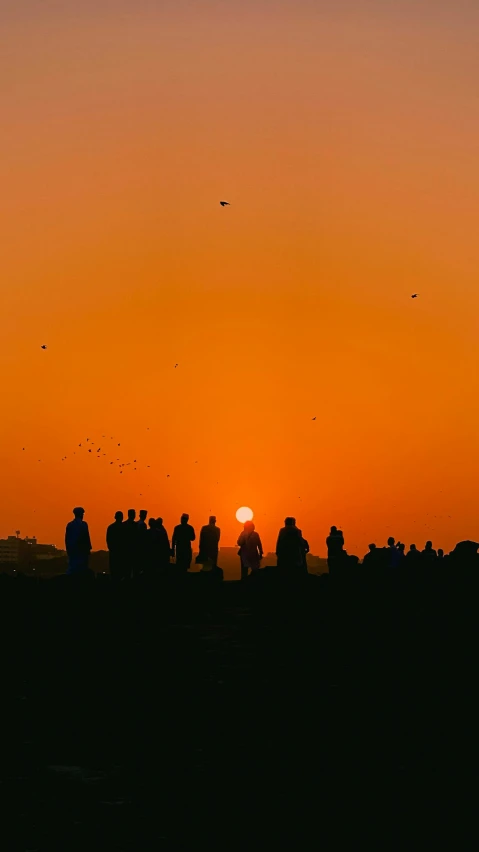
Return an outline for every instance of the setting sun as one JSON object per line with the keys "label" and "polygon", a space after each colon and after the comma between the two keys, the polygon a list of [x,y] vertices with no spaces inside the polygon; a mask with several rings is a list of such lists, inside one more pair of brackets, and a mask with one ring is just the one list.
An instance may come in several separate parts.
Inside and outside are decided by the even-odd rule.
{"label": "setting sun", "polygon": [[243,506],[238,509],[236,513],[236,518],[240,523],[244,523],[252,520],[253,516],[253,511],[248,507]]}

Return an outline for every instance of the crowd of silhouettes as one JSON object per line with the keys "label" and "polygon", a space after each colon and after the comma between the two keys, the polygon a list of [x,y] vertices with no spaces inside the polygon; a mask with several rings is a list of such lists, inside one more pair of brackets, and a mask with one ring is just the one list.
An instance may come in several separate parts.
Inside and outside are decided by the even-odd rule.
{"label": "crowd of silhouettes", "polygon": [[[126,521],[122,511],[115,512],[114,522],[107,527],[106,537],[111,578],[116,582],[135,580],[141,575],[153,577],[174,573],[177,578],[186,575],[191,566],[196,533],[186,513],[181,516],[180,523],[174,527],[171,543],[161,517],[147,519],[149,513],[142,509],[137,520],[135,509],[128,509]],[[431,567],[443,561],[460,557],[462,561],[477,555],[478,543],[470,541],[460,542],[447,557],[441,549],[435,550],[430,540],[421,551],[412,543],[406,553],[405,544],[390,537],[383,548],[371,543],[362,563],[364,568],[371,571],[397,570],[403,568]],[[298,577],[307,575],[307,557],[309,545],[293,517],[287,517],[279,533],[276,546],[277,566],[283,576]],[[69,574],[80,574],[88,570],[91,542],[83,507],[73,509],[74,519],[67,524],[65,538]],[[237,542],[242,581],[260,571],[263,554],[262,542],[253,522],[247,520]],[[202,566],[202,570],[223,577],[218,561],[221,532],[214,516],[210,516],[208,523],[201,528],[199,539],[199,552],[194,562]],[[328,569],[331,577],[344,575],[359,564],[359,556],[347,553],[343,531],[332,525],[326,540]]]}

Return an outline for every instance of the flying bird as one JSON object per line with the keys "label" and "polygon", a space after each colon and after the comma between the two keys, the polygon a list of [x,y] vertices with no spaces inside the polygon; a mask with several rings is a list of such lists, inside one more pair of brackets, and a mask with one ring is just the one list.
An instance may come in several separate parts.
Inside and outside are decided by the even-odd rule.
{"label": "flying bird", "polygon": [[312,418],[313,421],[317,420],[316,419],[316,416]]}
{"label": "flying bird", "polygon": [[177,362],[174,366],[174,368],[177,368],[178,367],[178,363]]}
{"label": "flying bird", "polygon": [[413,294],[412,293],[411,298],[414,299],[416,298],[420,295],[417,293]]}
{"label": "flying bird", "polygon": [[226,201],[220,201],[220,205],[223,207],[226,206],[230,206],[230,203]]}
{"label": "flying bird", "polygon": [[45,344],[41,345],[41,349],[45,350],[47,349],[47,345],[43,345]]}

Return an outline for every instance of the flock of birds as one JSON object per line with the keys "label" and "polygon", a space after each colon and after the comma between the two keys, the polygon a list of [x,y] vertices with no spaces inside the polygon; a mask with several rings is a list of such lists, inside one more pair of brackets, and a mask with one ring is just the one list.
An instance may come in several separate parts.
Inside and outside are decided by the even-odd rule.
{"label": "flock of birds", "polygon": [[[118,464],[120,474],[123,474],[123,468],[138,464],[137,463],[137,459],[127,462],[121,462],[119,458],[114,461],[110,461],[109,464],[112,465]],[[89,454],[95,452],[97,458],[108,455],[103,452],[101,456],[101,446],[94,450],[94,445],[96,442],[89,438],[86,438],[86,443],[91,443],[92,447],[85,448]],[[231,206],[229,201],[223,200],[219,202],[222,207]],[[421,294],[415,293],[411,295],[411,299],[416,299]],[[42,344],[40,348],[47,351],[48,347],[46,344]],[[67,456],[63,456],[61,460],[62,462],[67,460]],[[81,442],[78,446],[81,449],[85,449],[84,448]],[[174,369],[178,368],[179,364],[175,362]],[[317,417],[312,417],[312,421],[316,421]],[[121,447],[121,443],[117,443],[117,447]],[[133,471],[137,471],[137,467],[133,467]],[[170,474],[166,474],[166,478],[170,478]],[[150,469],[150,464],[145,466]],[[109,440],[115,440],[112,436]],[[106,436],[102,436],[103,440]],[[76,451],[72,454],[75,455]],[[196,465],[199,462],[195,462]]]}

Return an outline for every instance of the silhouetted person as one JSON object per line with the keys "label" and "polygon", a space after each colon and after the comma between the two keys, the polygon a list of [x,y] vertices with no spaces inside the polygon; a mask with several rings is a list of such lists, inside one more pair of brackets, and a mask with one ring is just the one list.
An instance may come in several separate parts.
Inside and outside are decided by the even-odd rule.
{"label": "silhouetted person", "polygon": [[238,539],[239,553],[241,564],[241,579],[244,580],[248,576],[248,572],[251,568],[252,573],[257,573],[260,567],[260,563],[263,556],[263,548],[259,535],[255,530],[255,524],[251,521],[247,521],[244,525],[244,529]]}
{"label": "silhouetted person", "polygon": [[110,575],[113,581],[118,582],[123,579],[125,567],[124,560],[124,549],[123,545],[124,537],[123,512],[117,511],[115,514],[115,521],[108,526],[106,534],[106,541],[109,554],[109,561]]}
{"label": "silhouetted person", "polygon": [[188,523],[189,519],[189,515],[185,513],[181,517],[181,521],[179,525],[175,526],[172,541],[171,555],[176,558],[176,565],[181,571],[186,573],[191,566],[192,554],[192,543],[195,539],[195,532],[193,527]]}
{"label": "silhouetted person", "polygon": [[394,537],[388,537],[386,552],[387,563],[387,567],[394,569],[398,567],[401,559],[397,545],[396,545]]}
{"label": "silhouetted person", "polygon": [[291,517],[286,517],[284,526],[280,531],[278,536],[276,548],[277,564],[280,569],[287,574],[295,575],[304,574],[306,567],[306,552],[305,545],[309,551],[309,547],[303,538],[301,530],[297,528],[295,518]]}
{"label": "silhouetted person", "polygon": [[137,521],[138,537],[137,553],[140,569],[142,571],[149,558],[147,537],[148,527],[146,520],[147,516],[147,510],[142,509],[139,513],[139,520]]}
{"label": "silhouetted person", "polygon": [[397,567],[401,568],[402,567],[404,566],[405,554],[405,544],[398,541],[397,546],[397,550],[398,554],[397,561]]}
{"label": "silhouetted person", "polygon": [[74,519],[67,524],[65,536],[65,546],[68,557],[68,565],[67,574],[79,574],[88,571],[88,566],[91,549],[91,542],[89,532],[88,525],[83,519],[85,511],[82,507],[76,507],[73,509]]}
{"label": "silhouetted person", "polygon": [[443,560],[444,558],[444,550],[440,548],[439,548],[437,552],[437,559],[439,560]]}
{"label": "silhouetted person", "polygon": [[345,555],[343,550],[344,544],[344,537],[341,530],[339,532],[336,526],[332,526],[326,541],[328,555],[327,560],[330,575],[334,574],[338,566]]}
{"label": "silhouetted person", "polygon": [[421,559],[421,555],[417,548],[415,544],[410,544],[408,552],[406,556],[407,563],[413,565],[419,563]]}
{"label": "silhouetted person", "polygon": [[148,576],[153,576],[157,573],[160,566],[160,535],[155,518],[150,518],[148,522],[148,528],[145,533],[145,546],[144,550],[145,554],[145,565]]}
{"label": "silhouetted person", "polygon": [[375,543],[368,544],[369,552],[364,556],[362,564],[369,570],[376,567],[380,563],[381,555]]}
{"label": "silhouetted person", "polygon": [[138,558],[138,546],[139,532],[136,520],[136,513],[135,509],[129,509],[127,519],[123,524],[124,530],[124,543],[125,565],[125,578],[130,579],[133,573],[134,577],[138,576],[139,571]]}
{"label": "silhouetted person", "polygon": [[201,528],[199,542],[199,552],[196,563],[206,565],[208,562],[212,568],[216,567],[218,558],[220,534],[220,530],[216,525],[216,516],[210,516],[208,525],[205,525]]}
{"label": "silhouetted person", "polygon": [[432,543],[430,540],[426,542],[425,547],[421,554],[422,559],[424,563],[429,564],[434,563],[437,557],[436,550],[432,548]]}
{"label": "silhouetted person", "polygon": [[160,568],[162,572],[166,571],[167,567],[170,563],[170,557],[171,553],[169,537],[163,523],[163,519],[160,517],[156,519],[156,527],[159,539],[159,546]]}

